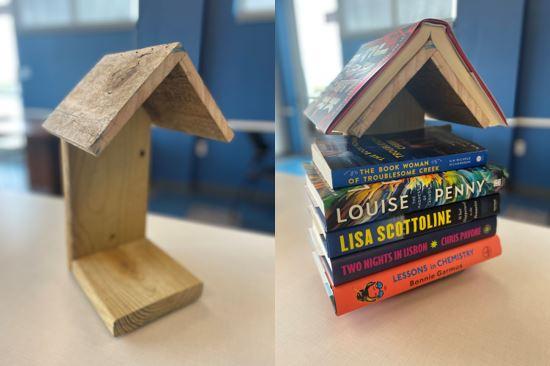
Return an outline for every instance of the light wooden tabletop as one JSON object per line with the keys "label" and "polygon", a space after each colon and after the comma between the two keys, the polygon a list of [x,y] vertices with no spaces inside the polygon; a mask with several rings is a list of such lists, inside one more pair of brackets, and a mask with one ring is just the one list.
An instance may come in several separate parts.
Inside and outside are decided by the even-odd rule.
{"label": "light wooden tabletop", "polygon": [[304,178],[280,174],[276,178],[276,364],[287,365],[535,365],[550,364],[550,229],[499,218],[497,229],[502,241],[503,251],[502,256],[456,275],[340,317],[335,316],[312,260],[306,229],[311,223],[306,206]]}
{"label": "light wooden tabletop", "polygon": [[62,199],[36,195],[0,193],[0,365],[7,365],[216,365],[273,365],[274,345],[274,238],[270,236],[211,226],[152,215],[148,217],[148,237],[175,259],[183,264],[203,281],[205,286],[202,297],[195,303],[174,312],[126,336],[117,339],[111,336],[67,269],[64,236],[64,212]]}

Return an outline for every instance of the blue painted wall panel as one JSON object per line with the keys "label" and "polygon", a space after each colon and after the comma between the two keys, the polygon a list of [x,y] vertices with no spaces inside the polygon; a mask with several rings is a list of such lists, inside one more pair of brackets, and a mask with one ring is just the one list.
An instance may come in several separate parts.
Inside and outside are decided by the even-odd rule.
{"label": "blue painted wall panel", "polygon": [[503,109],[506,117],[514,117],[516,88],[518,75],[523,19],[524,0],[486,0],[482,1],[472,0],[460,0],[458,4],[457,18],[454,24],[454,31],[466,54]]}
{"label": "blue painted wall panel", "polygon": [[514,157],[513,170],[513,183],[517,184],[524,187],[534,187],[548,190],[550,193],[550,163],[548,159],[549,154],[550,132],[550,128],[515,128],[516,138],[522,139],[526,141],[526,152],[524,156],[518,157]]}
{"label": "blue painted wall panel", "polygon": [[[232,1],[226,0],[221,1],[207,0],[205,10],[205,21],[200,68],[201,74],[205,82],[226,118],[231,119],[274,120],[275,25],[273,21],[253,23],[237,23],[232,10]],[[254,153],[254,148],[246,133],[237,133],[235,139],[229,144],[209,142],[209,154],[200,160],[197,174],[199,182],[216,183],[236,187],[246,181],[246,174],[249,169],[248,163]],[[246,188],[265,191],[273,190],[273,184],[261,180]],[[270,145],[269,159],[274,167],[274,136],[263,135],[264,141]]]}
{"label": "blue painted wall panel", "polygon": [[265,155],[258,165],[254,163],[253,159],[255,148],[247,133],[236,133],[234,140],[229,144],[212,141],[208,141],[208,156],[199,159],[198,172],[199,181],[211,184],[221,184],[226,187],[236,188],[240,187],[248,193],[252,191],[257,191],[265,193],[274,193],[274,147],[275,145],[274,134],[262,134],[262,137],[267,146],[267,150]]}
{"label": "blue painted wall panel", "polygon": [[452,126],[454,133],[467,139],[478,143],[487,149],[488,149],[489,162],[510,169],[511,163],[511,147],[513,136],[513,132],[511,128],[501,127],[495,127],[487,129],[483,129],[472,127],[464,126],[456,124]]}
{"label": "blue painted wall panel", "polygon": [[550,37],[547,23],[550,16],[550,2],[541,0],[528,0],[525,13],[526,20],[525,25],[522,52],[522,57],[518,87],[518,92],[517,115],[525,117],[539,117],[550,118],[550,103],[548,103],[548,95],[550,91]]}
{"label": "blue painted wall panel", "polygon": [[305,129],[304,124],[309,124],[303,114],[304,107],[300,101],[308,98],[300,93],[306,93],[305,79],[303,81],[303,76],[299,70],[300,65],[297,37],[294,23],[294,5],[292,0],[277,0],[276,7],[276,43],[275,41],[277,66],[280,77],[281,97],[281,102],[285,109],[285,115],[280,117],[281,120],[286,119],[284,125],[288,126],[288,133],[289,145],[285,153],[304,154],[309,148],[305,142]]}
{"label": "blue painted wall panel", "polygon": [[206,84],[226,117],[234,119],[245,119],[274,120],[274,90],[275,52],[274,48],[275,34],[275,25],[273,21],[253,23],[238,23],[234,16],[232,8],[233,0],[206,0],[202,55],[200,70]]}
{"label": "blue painted wall panel", "polygon": [[[204,8],[204,0],[177,1],[173,0],[140,0],[140,17],[137,25],[138,47],[144,47],[157,44],[179,41],[189,56],[198,70],[200,61]],[[188,183],[191,178],[191,170],[193,155],[193,137],[180,132],[161,129],[155,129],[152,136],[152,156],[151,169],[152,179]]]}
{"label": "blue painted wall panel", "polygon": [[138,29],[138,48],[159,44],[179,41],[188,53],[196,67],[199,63],[202,34],[203,20],[204,0],[188,0],[184,1],[164,0],[140,0],[140,15],[137,27]]}
{"label": "blue painted wall panel", "polygon": [[[472,0],[463,0],[458,2],[457,18],[454,25],[454,30],[457,37],[469,59],[501,106],[507,118],[514,117],[516,92],[518,79],[523,21],[524,0],[511,0],[507,1],[493,0],[480,1]],[[468,127],[457,126],[455,130],[459,133],[471,134],[473,140],[489,149],[490,160],[500,165],[510,168],[512,159],[512,151],[513,133],[512,129],[502,128],[492,128],[467,132]]]}
{"label": "blue painted wall panel", "polygon": [[345,39],[347,38],[342,39],[342,46],[343,64],[347,63],[364,43],[368,42],[374,39],[376,37],[371,37],[367,38],[355,38]]}
{"label": "blue painted wall panel", "polygon": [[[526,0],[525,20],[518,88],[518,99],[516,107],[516,115],[523,117],[550,118],[550,105],[547,98],[550,93],[550,36],[547,30],[547,21],[550,16],[550,2],[541,0]],[[526,145],[526,152],[524,156],[514,156],[512,165],[513,182],[522,188],[531,187],[550,192],[550,162],[548,162],[550,137],[550,124],[545,128],[523,127],[515,128],[515,138],[524,140]]]}
{"label": "blue painted wall panel", "polygon": [[135,48],[136,44],[136,30],[130,29],[126,30],[100,31],[96,30],[35,32],[29,33],[18,33],[17,38],[21,68],[30,75],[22,80],[23,102],[26,107],[54,108],[75,85],[104,54]]}
{"label": "blue painted wall panel", "polygon": [[181,132],[155,127],[152,131],[151,174],[153,180],[181,182],[188,182],[192,165],[191,161],[193,154],[193,148],[191,142],[191,137]]}

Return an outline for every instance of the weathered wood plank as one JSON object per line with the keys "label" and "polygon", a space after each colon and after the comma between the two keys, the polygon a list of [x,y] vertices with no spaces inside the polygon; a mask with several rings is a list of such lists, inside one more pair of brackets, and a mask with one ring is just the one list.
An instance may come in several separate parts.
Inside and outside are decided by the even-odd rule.
{"label": "weathered wood plank", "polygon": [[179,46],[178,42],[128,52],[106,55],[94,67],[77,85],[52,113],[43,125],[45,129],[69,143],[87,152],[97,156],[113,139],[133,115],[148,99],[147,108],[155,113],[155,122],[161,126],[224,141],[231,141],[233,134],[226,121],[185,52],[174,52]]}
{"label": "weathered wood plank", "polygon": [[172,56],[178,58],[178,63],[166,78],[147,100],[145,107],[152,116],[155,124],[161,127],[178,130],[190,134],[226,142],[232,141],[233,133],[224,117],[196,70],[187,54],[183,52],[177,52]]}
{"label": "weathered wood plank", "polygon": [[[52,113],[43,125],[49,132],[78,147],[97,156],[116,135],[134,113],[171,71],[176,61],[169,57],[174,49],[178,47],[179,43],[172,43],[138,50],[108,55],[104,56],[92,70],[86,75]],[[170,65],[164,61],[171,60],[174,64]]]}

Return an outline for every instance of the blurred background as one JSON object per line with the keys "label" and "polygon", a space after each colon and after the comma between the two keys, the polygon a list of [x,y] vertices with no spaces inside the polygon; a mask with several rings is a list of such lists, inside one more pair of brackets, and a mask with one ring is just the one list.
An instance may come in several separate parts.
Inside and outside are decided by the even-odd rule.
{"label": "blurred background", "polygon": [[161,214],[272,233],[274,229],[274,95],[275,43],[274,0],[0,0],[0,189],[5,190],[38,192],[59,195],[61,190],[58,140],[39,127],[49,113],[104,54],[177,41],[182,43],[236,134],[232,144],[214,142],[155,127],[152,133],[151,187],[149,210]]}
{"label": "blurred background", "polygon": [[479,129],[453,124],[453,131],[488,148],[491,161],[507,168],[511,177],[507,191],[503,197],[503,216],[542,225],[550,225],[550,92],[550,34],[547,30],[547,20],[550,16],[550,0],[366,0],[277,0],[276,45],[277,69],[276,109],[277,131],[276,145],[277,171],[292,174],[302,174],[301,163],[309,159],[311,139],[315,132],[312,124],[306,121],[302,113],[306,105],[324,89],[363,43],[378,38],[396,27],[430,17],[444,19],[451,23],[454,31],[466,54],[502,107],[508,119],[510,128]]}

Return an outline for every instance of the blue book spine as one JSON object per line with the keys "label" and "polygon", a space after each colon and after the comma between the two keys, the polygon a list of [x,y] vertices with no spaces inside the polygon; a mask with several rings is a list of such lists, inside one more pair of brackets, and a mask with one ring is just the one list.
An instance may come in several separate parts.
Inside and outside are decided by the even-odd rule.
{"label": "blue book spine", "polygon": [[427,158],[414,159],[398,162],[394,162],[370,166],[357,167],[352,169],[342,169],[332,170],[332,185],[333,189],[341,188],[364,184],[368,184],[382,181],[386,181],[416,176],[479,166],[487,164],[487,150],[478,151]]}
{"label": "blue book spine", "polygon": [[399,241],[357,253],[340,257],[335,259],[327,259],[331,264],[331,275],[335,286],[378,272],[449,249],[473,242],[495,235],[496,231],[496,215],[488,218],[477,220],[450,228],[433,232],[414,238]]}
{"label": "blue book spine", "polygon": [[498,193],[490,195],[422,210],[392,216],[388,218],[352,227],[326,232],[324,241],[327,257],[333,258],[358,252],[389,243],[422,235],[435,230],[440,230],[498,214],[500,207],[500,197]]}

